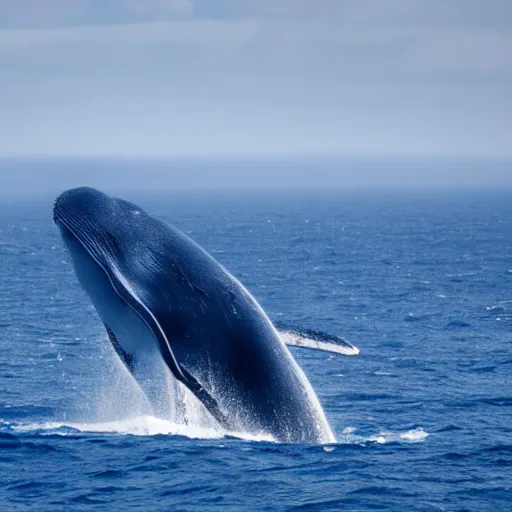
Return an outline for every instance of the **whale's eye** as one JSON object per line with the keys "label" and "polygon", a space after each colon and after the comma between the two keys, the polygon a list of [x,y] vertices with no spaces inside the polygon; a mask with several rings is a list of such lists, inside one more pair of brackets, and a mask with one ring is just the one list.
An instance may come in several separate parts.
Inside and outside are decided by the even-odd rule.
{"label": "whale's eye", "polygon": [[136,209],[132,211],[132,214],[135,216],[139,216],[141,213],[141,211]]}

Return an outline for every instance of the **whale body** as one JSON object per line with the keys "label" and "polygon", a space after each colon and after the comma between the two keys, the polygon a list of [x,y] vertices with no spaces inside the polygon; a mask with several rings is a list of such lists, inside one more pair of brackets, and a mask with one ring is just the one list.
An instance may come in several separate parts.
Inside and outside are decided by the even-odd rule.
{"label": "whale body", "polygon": [[181,231],[149,215],[133,203],[109,196],[92,188],[82,187],[66,191],[58,197],[54,205],[53,218],[71,255],[79,282],[89,296],[105,328],[114,350],[154,405],[162,401],[161,382],[170,375],[185,386],[204,406],[213,419],[227,430],[269,435],[282,442],[323,443],[334,442],[335,438],[313,388],[264,311],[244,286],[211,256]]}

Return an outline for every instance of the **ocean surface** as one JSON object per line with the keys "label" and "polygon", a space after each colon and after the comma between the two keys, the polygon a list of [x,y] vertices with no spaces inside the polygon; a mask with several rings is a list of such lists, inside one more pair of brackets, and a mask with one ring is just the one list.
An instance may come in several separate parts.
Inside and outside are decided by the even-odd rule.
{"label": "ocean surface", "polygon": [[153,417],[136,399],[134,385],[109,346],[104,329],[79,284],[51,216],[53,197],[0,202],[0,510],[311,511],[512,511],[512,192],[310,192],[292,193],[214,193],[124,194],[149,212],[184,230],[242,281],[281,330],[313,330],[346,338],[360,349],[359,356],[349,357],[299,348],[290,349],[314,386],[338,441],[326,446],[285,445],[241,433],[225,435],[219,431]]}

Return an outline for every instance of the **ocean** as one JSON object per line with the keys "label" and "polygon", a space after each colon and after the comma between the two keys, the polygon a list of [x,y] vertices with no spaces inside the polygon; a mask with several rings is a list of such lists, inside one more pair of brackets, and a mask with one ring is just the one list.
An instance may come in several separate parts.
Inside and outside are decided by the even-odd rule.
{"label": "ocean", "polygon": [[103,327],[85,293],[80,288],[58,232],[51,219],[53,196],[3,200],[0,204],[0,510],[195,511],[512,511],[512,192],[500,191],[280,191],[268,192],[127,192],[123,196],[187,233],[244,283],[280,330],[313,330],[345,338],[360,349],[360,355],[351,357],[298,348],[290,349],[313,385],[338,441],[324,446],[279,444],[262,437],[220,434],[216,430],[175,424],[147,413],[137,400],[135,386],[110,349]]}

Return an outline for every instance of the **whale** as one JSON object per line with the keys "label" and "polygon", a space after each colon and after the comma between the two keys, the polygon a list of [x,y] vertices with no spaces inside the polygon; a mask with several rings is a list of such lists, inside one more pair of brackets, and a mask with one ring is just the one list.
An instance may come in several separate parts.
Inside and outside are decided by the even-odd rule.
{"label": "whale", "polygon": [[[70,254],[79,283],[90,299],[105,329],[112,348],[155,408],[166,407],[161,385],[169,378],[186,388],[214,422],[227,431],[269,435],[278,442],[301,443],[332,443],[335,437],[315,392],[282,337],[260,305],[239,280],[189,237],[171,225],[152,216],[135,204],[88,187],[82,187],[64,191],[54,202],[53,219]],[[350,353],[350,343],[340,343]]]}

